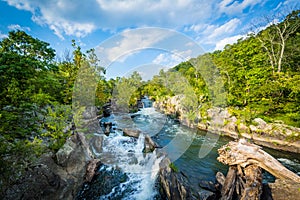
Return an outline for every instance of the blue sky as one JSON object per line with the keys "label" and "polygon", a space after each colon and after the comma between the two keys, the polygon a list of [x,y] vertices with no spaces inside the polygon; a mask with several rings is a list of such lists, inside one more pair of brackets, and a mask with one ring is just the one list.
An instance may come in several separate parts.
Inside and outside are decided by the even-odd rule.
{"label": "blue sky", "polygon": [[[31,35],[49,43],[56,51],[60,57],[66,49],[72,51],[71,40],[75,39],[84,51],[95,47],[103,66],[108,68],[108,77],[127,75],[134,69],[143,73],[150,74],[158,72],[160,69],[170,67],[181,61],[194,57],[204,52],[209,52],[223,48],[225,44],[232,43],[247,34],[251,25],[262,21],[264,16],[271,16],[275,13],[300,7],[297,0],[150,0],[87,0],[83,1],[67,0],[2,0],[0,4],[0,39],[6,37],[10,30],[22,29]],[[155,27],[150,29],[146,27]]]}

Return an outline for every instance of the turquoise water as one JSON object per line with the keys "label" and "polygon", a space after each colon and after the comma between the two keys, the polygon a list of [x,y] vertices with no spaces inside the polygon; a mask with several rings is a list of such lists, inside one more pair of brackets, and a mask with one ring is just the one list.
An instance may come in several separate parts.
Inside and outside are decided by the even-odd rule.
{"label": "turquoise water", "polygon": [[[171,119],[151,108],[144,108],[131,118],[132,115],[116,115],[113,117],[119,129],[127,127],[131,128],[140,129],[142,133],[149,134],[152,138],[160,147],[157,151],[165,151],[175,165],[188,179],[192,187],[196,192],[201,190],[199,184],[201,180],[215,182],[215,174],[220,171],[226,174],[228,167],[220,163],[216,159],[218,155],[217,150],[223,145],[231,141],[231,138],[212,134],[208,136],[206,132],[188,128],[179,124],[178,121]],[[154,152],[146,155],[142,153],[143,150],[144,138],[143,134],[138,138],[124,137],[121,130],[104,137],[104,146],[103,151],[99,153],[99,158],[106,166],[100,168],[99,175],[97,179],[89,185],[85,185],[84,193],[77,199],[89,199],[92,195],[93,199],[160,199],[157,183],[157,179],[158,165],[160,161],[156,156],[157,152]],[[299,155],[264,148],[265,150],[275,157],[289,169],[300,175],[300,160]],[[264,175],[264,182],[273,182],[275,177],[265,172]],[[208,154],[205,156],[199,154],[201,148]],[[117,180],[112,181],[114,176],[117,176]],[[101,190],[106,186],[106,191]],[[111,186],[111,181],[115,184]]]}

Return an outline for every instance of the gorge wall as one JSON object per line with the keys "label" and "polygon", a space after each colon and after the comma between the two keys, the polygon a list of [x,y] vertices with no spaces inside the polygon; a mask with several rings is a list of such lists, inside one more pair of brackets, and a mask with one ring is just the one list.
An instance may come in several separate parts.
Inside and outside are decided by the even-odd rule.
{"label": "gorge wall", "polygon": [[196,119],[189,119],[188,114],[181,104],[182,96],[174,96],[162,101],[158,101],[154,102],[154,107],[164,113],[177,118],[182,124],[192,128],[197,128],[201,130],[209,131],[217,134],[226,135],[236,139],[237,138],[244,138],[249,139],[255,143],[270,148],[292,152],[296,153],[300,153],[300,140],[298,139],[300,135],[300,128],[289,126],[282,122],[272,123],[268,123],[260,118],[255,118],[248,124],[245,120],[234,115],[230,110],[230,108],[226,108],[214,107],[207,109],[205,113],[196,112]]}

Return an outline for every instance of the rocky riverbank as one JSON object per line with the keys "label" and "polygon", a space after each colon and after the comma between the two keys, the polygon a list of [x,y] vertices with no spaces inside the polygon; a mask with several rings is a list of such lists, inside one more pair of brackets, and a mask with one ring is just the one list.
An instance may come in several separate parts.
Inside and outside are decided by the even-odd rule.
{"label": "rocky riverbank", "polygon": [[289,126],[281,122],[273,123],[268,123],[260,118],[256,118],[251,121],[250,124],[245,122],[245,120],[239,118],[228,108],[224,108],[214,107],[207,110],[205,114],[197,113],[196,120],[191,121],[187,116],[186,112],[180,104],[181,99],[178,95],[161,102],[154,102],[154,107],[160,111],[178,118],[182,124],[192,128],[197,128],[215,133],[229,136],[236,139],[239,138],[247,138],[259,145],[279,150],[282,150],[296,153],[300,153],[300,128]]}
{"label": "rocky riverbank", "polygon": [[89,146],[84,135],[81,133],[77,133],[69,138],[63,147],[55,154],[50,154],[52,153],[42,155],[41,157],[34,166],[30,166],[20,180],[18,180],[15,184],[5,191],[4,199],[52,199],[74,199],[79,187],[88,176],[86,177],[88,166],[94,162],[94,159],[89,149]]}

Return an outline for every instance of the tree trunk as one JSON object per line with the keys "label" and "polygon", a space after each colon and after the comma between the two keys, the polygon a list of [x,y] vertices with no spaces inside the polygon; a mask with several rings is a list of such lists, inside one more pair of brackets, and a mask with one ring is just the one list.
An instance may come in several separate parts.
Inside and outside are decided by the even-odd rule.
{"label": "tree trunk", "polygon": [[233,195],[233,193],[235,189],[236,182],[237,168],[236,166],[230,166],[229,170],[226,177],[224,184],[221,191],[221,200],[231,200]]}
{"label": "tree trunk", "polygon": [[264,151],[258,145],[248,143],[245,139],[241,139],[237,142],[233,141],[222,147],[218,150],[219,156],[217,159],[224,164],[230,165],[239,165],[245,167],[251,164],[255,164],[264,169],[273,175],[277,178],[290,180],[295,182],[300,183],[300,177],[286,168],[278,161],[270,155]]}
{"label": "tree trunk", "polygon": [[220,181],[224,183],[222,185],[221,196],[222,194],[221,200],[230,200],[234,198],[245,200],[256,200],[260,199],[262,192],[262,168],[272,174],[276,177],[282,180],[296,184],[300,184],[300,177],[287,169],[280,163],[275,159],[267,153],[262,150],[259,146],[252,144],[248,143],[245,139],[240,139],[238,142],[234,141],[230,142],[222,147],[218,150],[219,156],[217,159],[221,162],[230,166],[225,181],[223,181],[220,175]]}

